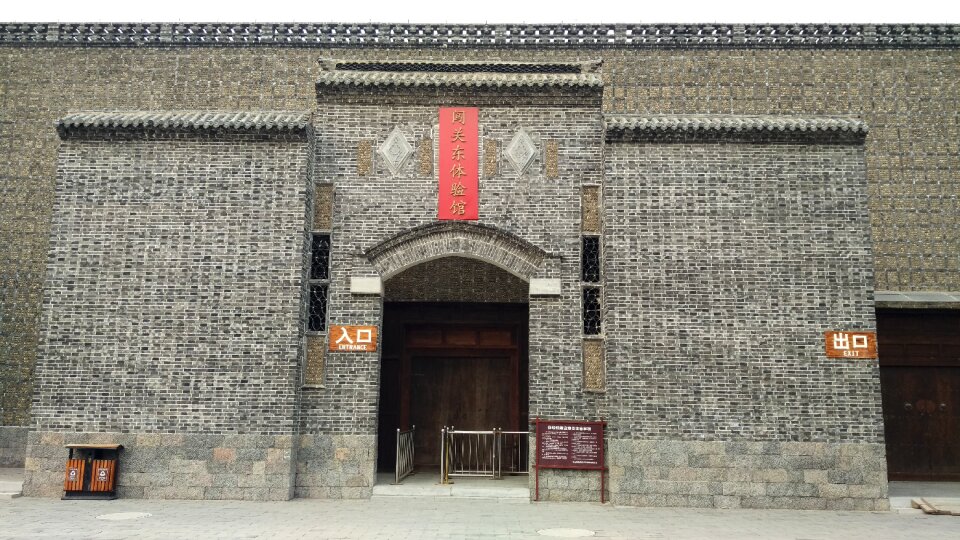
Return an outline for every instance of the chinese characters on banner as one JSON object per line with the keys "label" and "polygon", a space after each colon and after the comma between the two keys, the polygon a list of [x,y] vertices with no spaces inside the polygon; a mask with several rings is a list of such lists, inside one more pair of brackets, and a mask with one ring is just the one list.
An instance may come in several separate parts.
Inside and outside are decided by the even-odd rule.
{"label": "chinese characters on banner", "polygon": [[331,325],[329,332],[329,351],[336,352],[375,352],[377,349],[377,326],[347,326]]}
{"label": "chinese characters on banner", "polygon": [[827,357],[834,358],[877,358],[876,333],[874,332],[836,331],[829,331],[825,333],[826,343],[826,351]]}
{"label": "chinese characters on banner", "polygon": [[479,182],[478,175],[479,154],[478,131],[478,107],[441,107],[439,111],[439,173],[438,220],[477,220],[479,200],[478,193]]}

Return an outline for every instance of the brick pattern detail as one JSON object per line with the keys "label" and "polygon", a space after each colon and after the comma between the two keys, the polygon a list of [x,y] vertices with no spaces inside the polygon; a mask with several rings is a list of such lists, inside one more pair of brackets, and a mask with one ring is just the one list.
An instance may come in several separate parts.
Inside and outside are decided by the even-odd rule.
{"label": "brick pattern detail", "polygon": [[324,383],[324,362],[327,343],[326,334],[314,334],[306,336],[307,349],[306,352],[306,367],[304,373],[304,384],[311,386],[322,386]]}
{"label": "brick pattern detail", "polygon": [[[529,290],[529,283],[491,264],[474,259],[461,257],[444,257],[419,264],[401,272],[386,282],[384,300],[389,301],[467,302],[527,303]],[[431,284],[427,288],[423,284]]]}
{"label": "brick pattern detail", "polygon": [[224,134],[115,139],[108,133],[99,138],[64,140],[61,145],[51,260],[43,322],[42,356],[37,366],[33,422],[41,430],[207,433],[289,434],[302,353],[302,284],[306,276],[306,210],[312,196],[309,175],[312,146],[304,135],[297,138]]}
{"label": "brick pattern detail", "polygon": [[558,145],[558,140],[547,140],[545,143],[545,154],[544,158],[545,166],[545,176],[550,179],[555,179],[559,178],[559,166],[558,162],[559,158]]}
{"label": "brick pattern detail", "polygon": [[534,276],[546,255],[542,250],[507,233],[491,227],[462,222],[448,222],[426,225],[385,240],[367,251],[368,258],[381,275],[388,278],[403,270],[442,256],[473,255],[480,254],[483,259],[527,280]]}
{"label": "brick pattern detail", "polygon": [[[874,330],[873,277],[869,223],[858,209],[866,208],[867,196],[863,147],[857,143],[839,144],[673,141],[668,144],[615,142],[607,145],[604,188],[603,274],[605,279],[607,386],[618,389],[612,429],[636,438],[685,439],[708,433],[721,439],[821,441],[835,443],[883,443],[878,362],[838,362],[824,357],[823,331],[834,328]],[[655,384],[657,400],[649,399]]]}
{"label": "brick pattern detail", "polygon": [[369,140],[361,140],[357,142],[356,165],[356,172],[358,176],[367,176],[371,174],[373,170],[373,141]]}
{"label": "brick pattern detail", "polygon": [[429,138],[424,138],[420,140],[418,147],[417,154],[418,171],[420,176],[432,177],[434,173],[434,167],[433,163],[434,153],[434,146],[433,139]]}
{"label": "brick pattern detail", "polygon": [[499,141],[492,139],[485,139],[483,146],[483,178],[492,178],[498,175],[499,151]]}
{"label": "brick pattern detail", "polygon": [[329,231],[332,226],[332,217],[334,188],[332,184],[318,184],[315,189],[314,211],[313,224],[313,230],[320,231]]}
{"label": "brick pattern detail", "polygon": [[601,218],[602,214],[600,206],[600,200],[601,186],[582,186],[581,211],[581,224],[583,232],[597,234],[601,233]]}
{"label": "brick pattern detail", "polygon": [[583,339],[584,390],[597,391],[601,391],[605,390],[604,364],[604,350],[603,341],[599,339]]}

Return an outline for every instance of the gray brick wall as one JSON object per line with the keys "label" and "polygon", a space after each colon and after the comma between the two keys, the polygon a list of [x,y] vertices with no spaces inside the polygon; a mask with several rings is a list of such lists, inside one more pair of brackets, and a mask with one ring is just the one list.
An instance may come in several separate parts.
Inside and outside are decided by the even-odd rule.
{"label": "gray brick wall", "polygon": [[[604,272],[608,411],[613,499],[637,504],[729,506],[796,506],[790,497],[811,498],[810,508],[883,507],[886,487],[878,361],[829,359],[824,355],[825,330],[874,330],[873,273],[863,148],[857,141],[692,139],[645,139],[609,142],[606,150],[604,194]],[[738,477],[737,468],[774,471],[767,476]],[[745,482],[753,486],[733,493],[723,482]],[[705,452],[702,441],[723,441],[718,450]],[[787,454],[811,455],[804,465]],[[823,500],[852,499],[857,501],[827,503]],[[690,482],[705,482],[696,491]],[[820,473],[803,476],[806,468]]]}
{"label": "gray brick wall", "polygon": [[[65,456],[57,432],[95,432],[128,445],[126,455],[132,460],[190,459],[187,469],[210,467],[209,475],[241,475],[242,488],[290,489],[295,406],[302,346],[302,286],[304,274],[304,238],[311,188],[309,173],[312,146],[305,133],[273,136],[216,132],[127,135],[105,132],[65,139],[61,145],[40,358],[37,368],[33,416],[36,431],[27,450],[27,492],[49,495],[58,490],[54,465]],[[216,468],[215,448],[228,447],[219,454],[225,464],[232,448],[237,460],[286,469],[286,488],[269,482],[255,468]],[[130,496],[164,496],[142,488],[132,475],[137,469],[122,466],[118,482]],[[192,448],[184,457],[172,451],[148,454],[152,434],[171,446]],[[204,488],[225,486],[188,484],[190,497],[220,498]],[[169,474],[179,474],[178,466],[172,465]]]}
{"label": "gray brick wall", "polygon": [[[764,36],[732,47],[693,46],[685,49],[623,45],[628,25],[616,25],[620,45],[602,47],[511,45],[478,47],[474,44],[389,48],[360,45],[330,50],[326,41],[302,48],[256,37],[243,44],[217,45],[217,29],[197,26],[179,35],[184,46],[129,46],[130,32],[114,40],[121,28],[66,28],[55,43],[39,32],[40,46],[23,45],[18,37],[0,47],[0,142],[0,232],[0,417],[0,425],[28,425],[57,159],[57,139],[50,124],[68,110],[129,109],[308,109],[314,105],[317,56],[350,56],[364,59],[539,60],[602,59],[605,86],[602,106],[605,113],[860,114],[873,128],[865,150],[878,289],[960,291],[960,214],[953,198],[960,188],[960,128],[958,48],[941,44],[955,41],[956,26],[942,31],[947,41],[921,39],[928,30],[894,26],[870,35],[852,35],[846,25],[834,31],[839,43],[867,38],[873,46],[791,45],[781,40],[792,30],[786,27],[747,29],[751,37]],[[674,38],[699,43],[695,27],[669,29]],[[273,38],[299,39],[311,34],[284,31]],[[32,29],[9,29],[10,35],[33,34]],[[81,30],[93,41],[70,41]],[[208,41],[186,43],[209,31]],[[816,39],[825,39],[823,27],[817,26]]]}

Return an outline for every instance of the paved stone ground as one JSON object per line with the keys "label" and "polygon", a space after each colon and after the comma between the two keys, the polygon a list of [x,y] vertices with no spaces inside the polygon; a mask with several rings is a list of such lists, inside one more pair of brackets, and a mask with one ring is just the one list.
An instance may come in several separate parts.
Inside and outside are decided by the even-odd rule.
{"label": "paved stone ground", "polygon": [[[713,538],[722,539],[870,539],[943,539],[960,537],[960,518],[888,512],[853,512],[628,508],[586,503],[507,503],[484,499],[446,498],[385,498],[369,500],[341,501],[300,499],[287,502],[184,501],[129,500],[107,501],[67,501],[27,498],[0,501],[0,538],[204,538],[454,539],[461,538],[543,538],[537,530],[563,527],[592,530],[602,538],[657,539]],[[96,516],[125,512],[146,512],[152,516],[108,522]]]}

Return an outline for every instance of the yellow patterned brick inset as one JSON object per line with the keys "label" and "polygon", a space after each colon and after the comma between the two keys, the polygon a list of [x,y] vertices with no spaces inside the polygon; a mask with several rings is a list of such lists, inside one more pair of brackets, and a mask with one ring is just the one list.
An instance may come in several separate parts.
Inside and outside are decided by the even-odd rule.
{"label": "yellow patterned brick inset", "polygon": [[554,179],[559,178],[558,147],[558,140],[546,140],[545,155],[545,173],[547,178]]}
{"label": "yellow patterned brick inset", "polygon": [[583,346],[584,384],[584,389],[590,391],[601,391],[605,390],[605,369],[604,362],[603,341],[599,339],[583,339]]}
{"label": "yellow patterned brick inset", "polygon": [[304,376],[304,384],[310,386],[322,386],[324,381],[325,353],[326,335],[312,335],[307,337],[306,364]]}
{"label": "yellow patterned brick inset", "polygon": [[499,145],[497,140],[493,139],[485,139],[483,153],[483,175],[487,178],[495,177],[498,173],[498,157]]}
{"label": "yellow patterned brick inset", "polygon": [[368,140],[359,140],[357,147],[357,174],[360,176],[367,176],[372,174],[373,166],[373,154],[372,141]]}
{"label": "yellow patterned brick inset", "polygon": [[324,184],[317,186],[316,191],[313,228],[315,230],[329,230],[332,228],[333,188],[333,184]]}
{"label": "yellow patterned brick inset", "polygon": [[432,177],[433,173],[433,140],[430,138],[425,138],[420,141],[418,149],[417,159],[420,176]]}
{"label": "yellow patterned brick inset", "polygon": [[601,222],[600,199],[600,186],[582,186],[582,192],[581,213],[582,227],[582,231],[588,233],[600,233]]}

